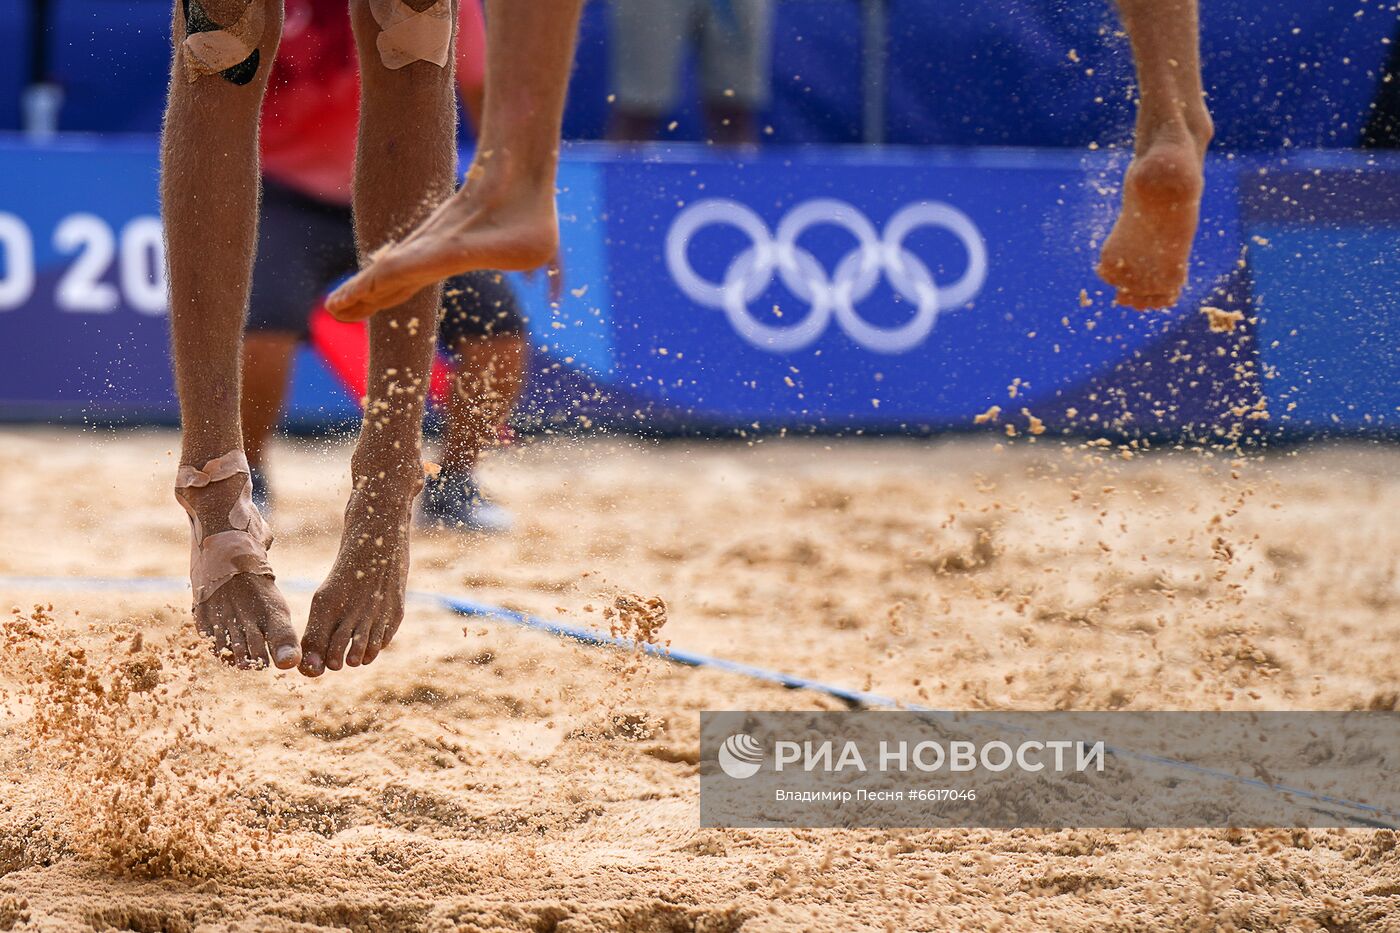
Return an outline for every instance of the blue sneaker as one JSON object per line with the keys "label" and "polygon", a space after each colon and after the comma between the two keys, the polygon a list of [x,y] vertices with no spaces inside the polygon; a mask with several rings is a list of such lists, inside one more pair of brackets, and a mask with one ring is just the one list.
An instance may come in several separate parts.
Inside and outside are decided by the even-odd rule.
{"label": "blue sneaker", "polygon": [[483,534],[504,534],[511,530],[513,522],[508,511],[483,496],[473,477],[442,473],[426,480],[421,500],[420,523],[431,527],[452,528]]}
{"label": "blue sneaker", "polygon": [[271,512],[271,501],[269,484],[266,475],[260,468],[250,466],[250,481],[252,502],[265,518]]}

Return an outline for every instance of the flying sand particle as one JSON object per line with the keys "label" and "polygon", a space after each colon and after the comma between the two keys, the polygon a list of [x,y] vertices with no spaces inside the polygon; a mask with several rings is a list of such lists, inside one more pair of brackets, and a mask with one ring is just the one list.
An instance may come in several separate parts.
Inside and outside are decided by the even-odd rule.
{"label": "flying sand particle", "polygon": [[1200,311],[1207,316],[1210,330],[1217,333],[1230,333],[1234,332],[1238,323],[1244,319],[1244,313],[1237,311],[1227,311],[1211,306],[1203,306]]}
{"label": "flying sand particle", "polygon": [[994,421],[998,419],[1002,409],[999,405],[992,405],[982,413],[974,416],[973,423],[979,425]]}

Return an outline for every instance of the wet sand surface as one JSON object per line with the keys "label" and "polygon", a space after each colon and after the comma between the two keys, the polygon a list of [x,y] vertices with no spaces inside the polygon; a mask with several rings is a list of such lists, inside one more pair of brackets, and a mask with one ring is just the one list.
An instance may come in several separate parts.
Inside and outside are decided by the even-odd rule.
{"label": "wet sand surface", "polygon": [[[741,831],[698,828],[698,711],[705,709],[836,709],[830,698],[572,644],[414,603],[395,643],[374,665],[307,680],[296,674],[228,671],[192,643],[185,593],[74,592],[56,587],[6,585],[0,733],[0,929],[257,930],[1185,930],[1400,930],[1400,851],[1390,830],[1149,831]],[[948,709],[1395,709],[1400,681],[1400,449],[1359,445],[1290,451],[1242,461],[1190,451],[1130,450],[1041,437],[1034,442],[791,440],[753,444],[551,440],[493,455],[484,485],[517,515],[516,532],[493,540],[430,531],[415,538],[411,586],[513,607],[604,630],[637,622],[660,642]],[[187,568],[188,529],[168,489],[176,466],[174,433],[8,429],[0,439],[0,575],[172,576]],[[320,578],[332,561],[348,481],[345,444],[284,442],[274,450],[274,564],[283,580]],[[298,626],[305,622],[309,594],[288,594]],[[667,616],[623,611],[660,597]]]}

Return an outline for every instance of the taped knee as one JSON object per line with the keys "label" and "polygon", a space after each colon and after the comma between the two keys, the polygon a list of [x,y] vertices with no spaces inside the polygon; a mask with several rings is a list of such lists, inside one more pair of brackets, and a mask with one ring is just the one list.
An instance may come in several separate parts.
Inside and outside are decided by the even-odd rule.
{"label": "taped knee", "polygon": [[403,0],[369,0],[371,11],[381,31],[375,42],[385,68],[396,70],[416,61],[426,61],[444,68],[450,58],[453,29],[452,0],[437,0],[423,10],[416,10]]}
{"label": "taped knee", "polygon": [[191,83],[202,75],[217,74],[232,84],[241,86],[250,83],[256,75],[260,62],[259,46],[266,23],[266,5],[269,0],[251,0],[234,22],[224,25],[214,21],[200,0],[182,0],[187,35],[181,46],[188,78]]}

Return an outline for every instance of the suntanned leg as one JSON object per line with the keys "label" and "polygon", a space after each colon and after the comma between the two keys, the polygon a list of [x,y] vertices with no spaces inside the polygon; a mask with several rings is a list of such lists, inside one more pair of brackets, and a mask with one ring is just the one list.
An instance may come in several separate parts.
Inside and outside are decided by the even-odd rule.
{"label": "suntanned leg", "polygon": [[1117,0],[1132,45],[1141,97],[1135,130],[1134,157],[1125,175],[1120,213],[1101,253],[1098,275],[1117,288],[1117,303],[1138,308],[1166,307],[1175,303],[1186,280],[1203,187],[1203,161],[1214,128],[1204,102],[1199,54],[1197,0]]}
{"label": "suntanned leg", "polygon": [[[162,144],[161,192],[169,271],[172,349],[182,422],[181,464],[202,470],[213,460],[242,449],[239,420],[239,358],[257,226],[258,171],[257,130],[259,108],[281,27],[281,0],[176,0],[174,21],[175,50]],[[202,599],[196,586],[195,622],[223,658],[241,666],[264,666],[270,657],[279,668],[295,667],[300,657],[287,606],[261,560],[261,569],[234,574]],[[264,544],[260,520],[251,519],[240,503],[249,476],[233,470],[219,480],[182,469],[177,493],[201,539],[232,530],[234,539],[243,533],[230,523],[236,518],[254,532],[243,545],[261,551]],[[256,51],[212,72],[209,64],[219,65],[220,26],[238,29],[233,45],[246,38]],[[186,41],[188,32],[200,38],[192,45]],[[239,566],[252,566],[245,552]]]}
{"label": "suntanned leg", "polygon": [[[353,481],[339,552],[331,572],[314,596],[303,644],[301,671],[309,676],[373,661],[401,624],[409,561],[409,533],[413,501],[422,486],[421,430],[437,328],[441,286],[431,283],[411,290],[371,322],[367,409],[351,464]],[[420,59],[393,70],[385,66],[376,43],[380,31],[368,0],[350,0],[361,71],[362,99],[354,197],[357,239],[363,255],[420,221],[451,193],[456,172],[454,87],[450,53],[445,67]],[[418,0],[409,6],[425,9],[433,4]]]}
{"label": "suntanned leg", "polygon": [[460,359],[453,374],[453,391],[447,403],[446,425],[441,450],[441,470],[426,482],[419,518],[424,525],[483,534],[507,533],[513,525],[509,513],[483,495],[474,474],[481,451],[500,442],[500,429],[509,416],[521,392],[527,347],[524,334],[462,335],[454,345]]}
{"label": "suntanned leg", "polygon": [[456,347],[460,360],[455,372],[442,447],[441,464],[444,473],[466,475],[473,473],[481,451],[496,441],[501,426],[509,416],[522,391],[526,349],[524,335],[511,334],[461,340]]}
{"label": "suntanned leg", "polygon": [[427,286],[456,273],[480,269],[519,270],[536,268],[549,262],[557,251],[558,229],[555,208],[555,186],[560,130],[581,0],[487,0],[488,50],[485,107],[477,155],[466,184],[403,239],[378,252],[360,273],[332,294],[326,308],[340,320],[359,320],[404,301]]}
{"label": "suntanned leg", "polygon": [[280,420],[288,390],[293,362],[299,339],[296,334],[281,332],[257,332],[245,334],[243,349],[242,398],[240,409],[244,449],[251,467],[258,469],[264,465],[264,446]]}

